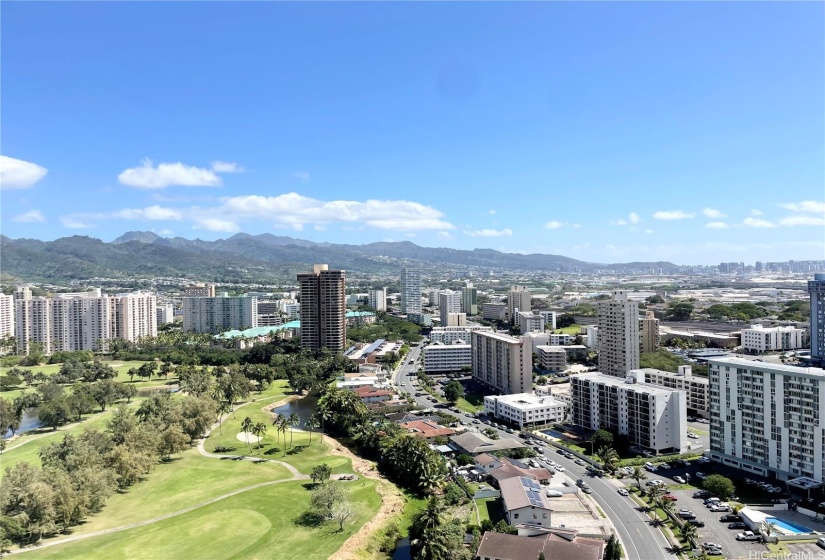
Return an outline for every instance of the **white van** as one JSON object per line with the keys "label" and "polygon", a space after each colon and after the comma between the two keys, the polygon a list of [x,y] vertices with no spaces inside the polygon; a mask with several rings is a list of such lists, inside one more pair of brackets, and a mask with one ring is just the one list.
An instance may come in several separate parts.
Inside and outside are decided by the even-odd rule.
{"label": "white van", "polygon": [[654,472],[657,470],[657,466],[654,463],[650,462],[646,462],[644,465],[645,468],[649,471]]}

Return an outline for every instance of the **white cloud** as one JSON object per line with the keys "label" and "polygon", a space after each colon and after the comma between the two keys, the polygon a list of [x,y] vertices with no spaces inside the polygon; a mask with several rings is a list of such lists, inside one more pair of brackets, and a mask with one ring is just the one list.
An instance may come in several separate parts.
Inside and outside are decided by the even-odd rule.
{"label": "white cloud", "polygon": [[580,224],[572,224],[571,227],[578,229],[582,227],[582,225]]}
{"label": "white cloud", "polygon": [[674,211],[658,211],[653,214],[653,217],[658,220],[664,220],[668,221],[675,220],[690,219],[695,217],[695,214],[682,211],[683,210],[676,210]]}
{"label": "white cloud", "polygon": [[64,227],[72,229],[89,229],[95,227],[94,225],[80,220],[75,217],[71,216],[61,216],[60,220]]}
{"label": "white cloud", "polygon": [[705,217],[713,219],[725,218],[727,215],[718,210],[709,208],[705,208],[702,212]]}
{"label": "white cloud", "polygon": [[496,210],[494,209],[490,209],[492,210],[489,210],[488,214],[490,215],[494,215],[496,214]]}
{"label": "white cloud", "polygon": [[450,230],[456,227],[443,219],[443,213],[431,207],[415,202],[401,200],[333,201],[324,201],[306,197],[294,192],[272,197],[253,195],[223,198],[221,206],[215,209],[217,216],[230,216],[236,219],[250,219],[259,218],[290,226],[319,223],[358,222],[378,229],[399,230]]}
{"label": "white cloud", "polygon": [[776,227],[775,224],[765,220],[748,217],[743,220],[743,224],[750,227],[761,228],[772,228]]}
{"label": "white cloud", "polygon": [[468,236],[475,237],[489,237],[508,236],[512,236],[512,230],[508,228],[499,230],[492,229],[470,230],[465,230],[463,233]]}
{"label": "white cloud", "polygon": [[546,223],[545,227],[552,230],[562,228],[565,224],[565,223],[553,220]]}
{"label": "white cloud", "polygon": [[142,162],[140,167],[126,169],[118,175],[118,179],[121,184],[137,188],[150,189],[160,189],[175,185],[184,186],[220,186],[222,182],[220,177],[213,170],[186,165],[180,162],[174,163],[161,163],[155,168],[151,161],[147,159]]}
{"label": "white cloud", "polygon": [[111,217],[119,219],[165,220],[179,220],[183,219],[183,213],[179,210],[154,205],[141,209],[124,209],[114,212]]}
{"label": "white cloud", "polygon": [[825,202],[811,200],[808,200],[796,203],[784,203],[778,205],[781,207],[794,212],[808,212],[812,213],[825,214]]}
{"label": "white cloud", "polygon": [[28,223],[41,222],[45,222],[45,218],[42,213],[38,210],[31,210],[19,215],[18,215],[13,218],[13,221],[18,222]]}
{"label": "white cloud", "polygon": [[245,170],[235,162],[213,161],[211,165],[212,169],[215,173],[241,173]]}
{"label": "white cloud", "polygon": [[201,229],[218,232],[236,232],[241,231],[241,228],[235,223],[229,220],[223,220],[215,218],[201,218],[196,220],[196,224],[192,229]]}
{"label": "white cloud", "polygon": [[452,239],[453,237],[451,233],[446,231],[440,231],[439,233],[438,231],[438,236],[447,239]]}
{"label": "white cloud", "polygon": [[165,229],[162,229],[157,232],[159,235],[166,236],[172,235],[174,233],[173,230],[167,228],[163,228]]}
{"label": "white cloud", "polygon": [[26,189],[31,187],[43,178],[49,171],[45,168],[33,163],[6,156],[0,155],[0,189],[4,190],[21,189]]}
{"label": "white cloud", "polygon": [[640,222],[641,220],[638,214],[634,212],[631,212],[628,217],[628,219],[629,223],[636,224]]}
{"label": "white cloud", "polygon": [[727,223],[723,222],[715,221],[717,222],[710,222],[705,225],[706,228],[715,229],[726,229],[730,227]]}
{"label": "white cloud", "polygon": [[652,234],[656,233],[652,229],[648,228],[649,229],[645,229],[644,232],[646,234]]}
{"label": "white cloud", "polygon": [[750,212],[750,214],[754,216],[758,216],[763,215],[763,212],[761,210],[755,209],[751,209]]}
{"label": "white cloud", "polygon": [[803,216],[790,216],[778,220],[781,225],[790,227],[797,226],[825,226],[825,217]]}
{"label": "white cloud", "polygon": [[291,175],[296,179],[302,181],[308,181],[312,178],[308,172],[298,171],[299,172],[295,172]]}
{"label": "white cloud", "polygon": [[628,222],[626,220],[622,219],[617,219],[619,220],[611,220],[610,223],[612,225],[622,226],[627,225]]}

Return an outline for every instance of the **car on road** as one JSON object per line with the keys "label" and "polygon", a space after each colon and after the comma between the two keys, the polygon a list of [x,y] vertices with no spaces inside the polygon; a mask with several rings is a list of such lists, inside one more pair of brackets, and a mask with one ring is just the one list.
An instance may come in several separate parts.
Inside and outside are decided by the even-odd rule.
{"label": "car on road", "polygon": [[704,499],[708,498],[712,495],[709,491],[705,490],[699,490],[692,495],[693,498],[697,498]]}
{"label": "car on road", "polygon": [[480,420],[476,419],[471,422],[474,424],[480,424]]}
{"label": "car on road", "polygon": [[739,541],[756,541],[760,539],[760,536],[751,531],[745,531],[736,535],[736,539]]}
{"label": "car on road", "polygon": [[586,461],[580,458],[573,461],[577,464],[582,466],[586,465]]}
{"label": "car on road", "polygon": [[586,483],[583,479],[579,479],[576,481],[576,485],[580,487],[581,487],[584,485],[586,485]]}
{"label": "car on road", "polygon": [[699,439],[699,436],[693,432],[687,432],[687,437],[691,439]]}
{"label": "car on road", "polygon": [[675,496],[671,494],[666,494],[662,496],[662,499],[674,502],[678,500],[679,499]]}
{"label": "car on road", "polygon": [[680,484],[685,484],[686,482],[686,481],[683,477],[676,475],[678,476],[674,476],[673,479],[674,481]]}
{"label": "car on road", "polygon": [[582,491],[587,494],[591,494],[592,493],[592,489],[588,486],[584,487],[582,487]]}
{"label": "car on road", "polygon": [[628,490],[624,488],[620,488],[618,491],[619,495],[624,496],[629,496],[629,492]]}
{"label": "car on road", "polygon": [[554,467],[557,472],[564,472],[565,470],[565,468],[564,467],[560,465],[557,465]]}

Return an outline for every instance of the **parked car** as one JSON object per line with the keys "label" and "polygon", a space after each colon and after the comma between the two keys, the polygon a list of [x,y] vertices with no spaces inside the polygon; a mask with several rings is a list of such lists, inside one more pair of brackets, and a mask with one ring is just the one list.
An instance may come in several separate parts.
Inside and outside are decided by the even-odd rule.
{"label": "parked car", "polygon": [[817,540],[817,545],[824,549],[825,549],[825,537],[822,537]]}
{"label": "parked car", "polygon": [[678,498],[675,496],[671,494],[666,494],[662,496],[662,499],[669,501],[673,501],[673,502],[677,501]]}
{"label": "parked car", "polygon": [[722,556],[723,552],[721,548],[717,547],[709,547],[705,549],[705,551],[709,556]]}
{"label": "parked car", "polygon": [[706,473],[699,471],[698,471],[695,476],[700,480],[704,480],[706,479],[708,475]]}
{"label": "parked car", "polygon": [[719,519],[720,522],[736,522],[741,521],[741,517],[737,514],[735,513],[732,513],[721,516]]}
{"label": "parked car", "polygon": [[687,519],[695,519],[695,515],[691,510],[687,509],[681,509],[678,511],[678,515],[680,518]]}
{"label": "parked car", "polygon": [[731,512],[733,508],[729,505],[724,505],[718,504],[720,505],[714,505],[710,507],[710,511],[715,513],[722,512]]}
{"label": "parked car", "polygon": [[683,477],[676,475],[678,476],[674,476],[673,479],[674,481],[680,484],[685,484],[686,482],[686,481]]}
{"label": "parked car", "polygon": [[687,437],[691,439],[699,439],[699,436],[693,432],[687,432]]}
{"label": "parked car", "polygon": [[702,521],[695,519],[689,519],[688,522],[689,523],[694,526],[699,527],[705,527],[705,523]]}
{"label": "parked car", "polygon": [[582,487],[582,491],[587,494],[591,494],[592,493],[592,489],[588,486],[586,487]]}
{"label": "parked car", "polygon": [[736,535],[736,539],[740,541],[755,541],[760,539],[760,536],[751,531],[745,531]]}
{"label": "parked car", "polygon": [[671,468],[671,467],[668,463],[664,462],[663,462],[659,464],[659,468],[661,469],[665,469],[666,470]]}
{"label": "parked car", "polygon": [[576,485],[580,487],[586,483],[583,479],[579,479],[576,481]]}
{"label": "parked car", "polygon": [[554,467],[557,472],[564,472],[565,470],[566,469],[562,466],[560,465],[556,465],[558,466]]}
{"label": "parked car", "polygon": [[739,521],[741,522],[733,522],[728,524],[727,527],[729,529],[746,529],[747,525],[743,522]]}
{"label": "parked car", "polygon": [[619,495],[624,496],[629,496],[629,492],[628,490],[624,488],[620,488],[618,491]]}
{"label": "parked car", "polygon": [[709,491],[705,490],[699,490],[693,494],[693,498],[698,498],[703,499],[708,498],[712,495]]}
{"label": "parked car", "polygon": [[586,461],[580,458],[573,461],[577,464],[582,466],[586,465]]}

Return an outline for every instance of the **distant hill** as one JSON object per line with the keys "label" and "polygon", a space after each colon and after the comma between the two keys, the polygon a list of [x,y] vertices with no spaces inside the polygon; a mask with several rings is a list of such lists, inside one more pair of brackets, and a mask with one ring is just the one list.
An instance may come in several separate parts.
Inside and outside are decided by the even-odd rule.
{"label": "distant hill", "polygon": [[164,238],[152,232],[131,231],[125,233],[110,243],[84,236],[72,236],[48,242],[31,239],[12,239],[0,235],[0,266],[5,280],[60,281],[98,277],[129,278],[166,276],[173,277],[193,277],[222,282],[251,282],[293,277],[296,271],[305,269],[313,263],[327,263],[332,267],[364,272],[378,272],[396,269],[403,262],[416,261],[425,264],[533,271],[557,271],[564,267],[574,267],[584,270],[634,268],[651,268],[678,269],[671,263],[635,263],[631,265],[599,265],[557,255],[537,254],[526,255],[500,252],[490,249],[465,250],[422,247],[410,242],[380,242],[361,245],[322,243],[269,234],[252,235],[240,233],[225,239],[210,241],[178,237]]}

